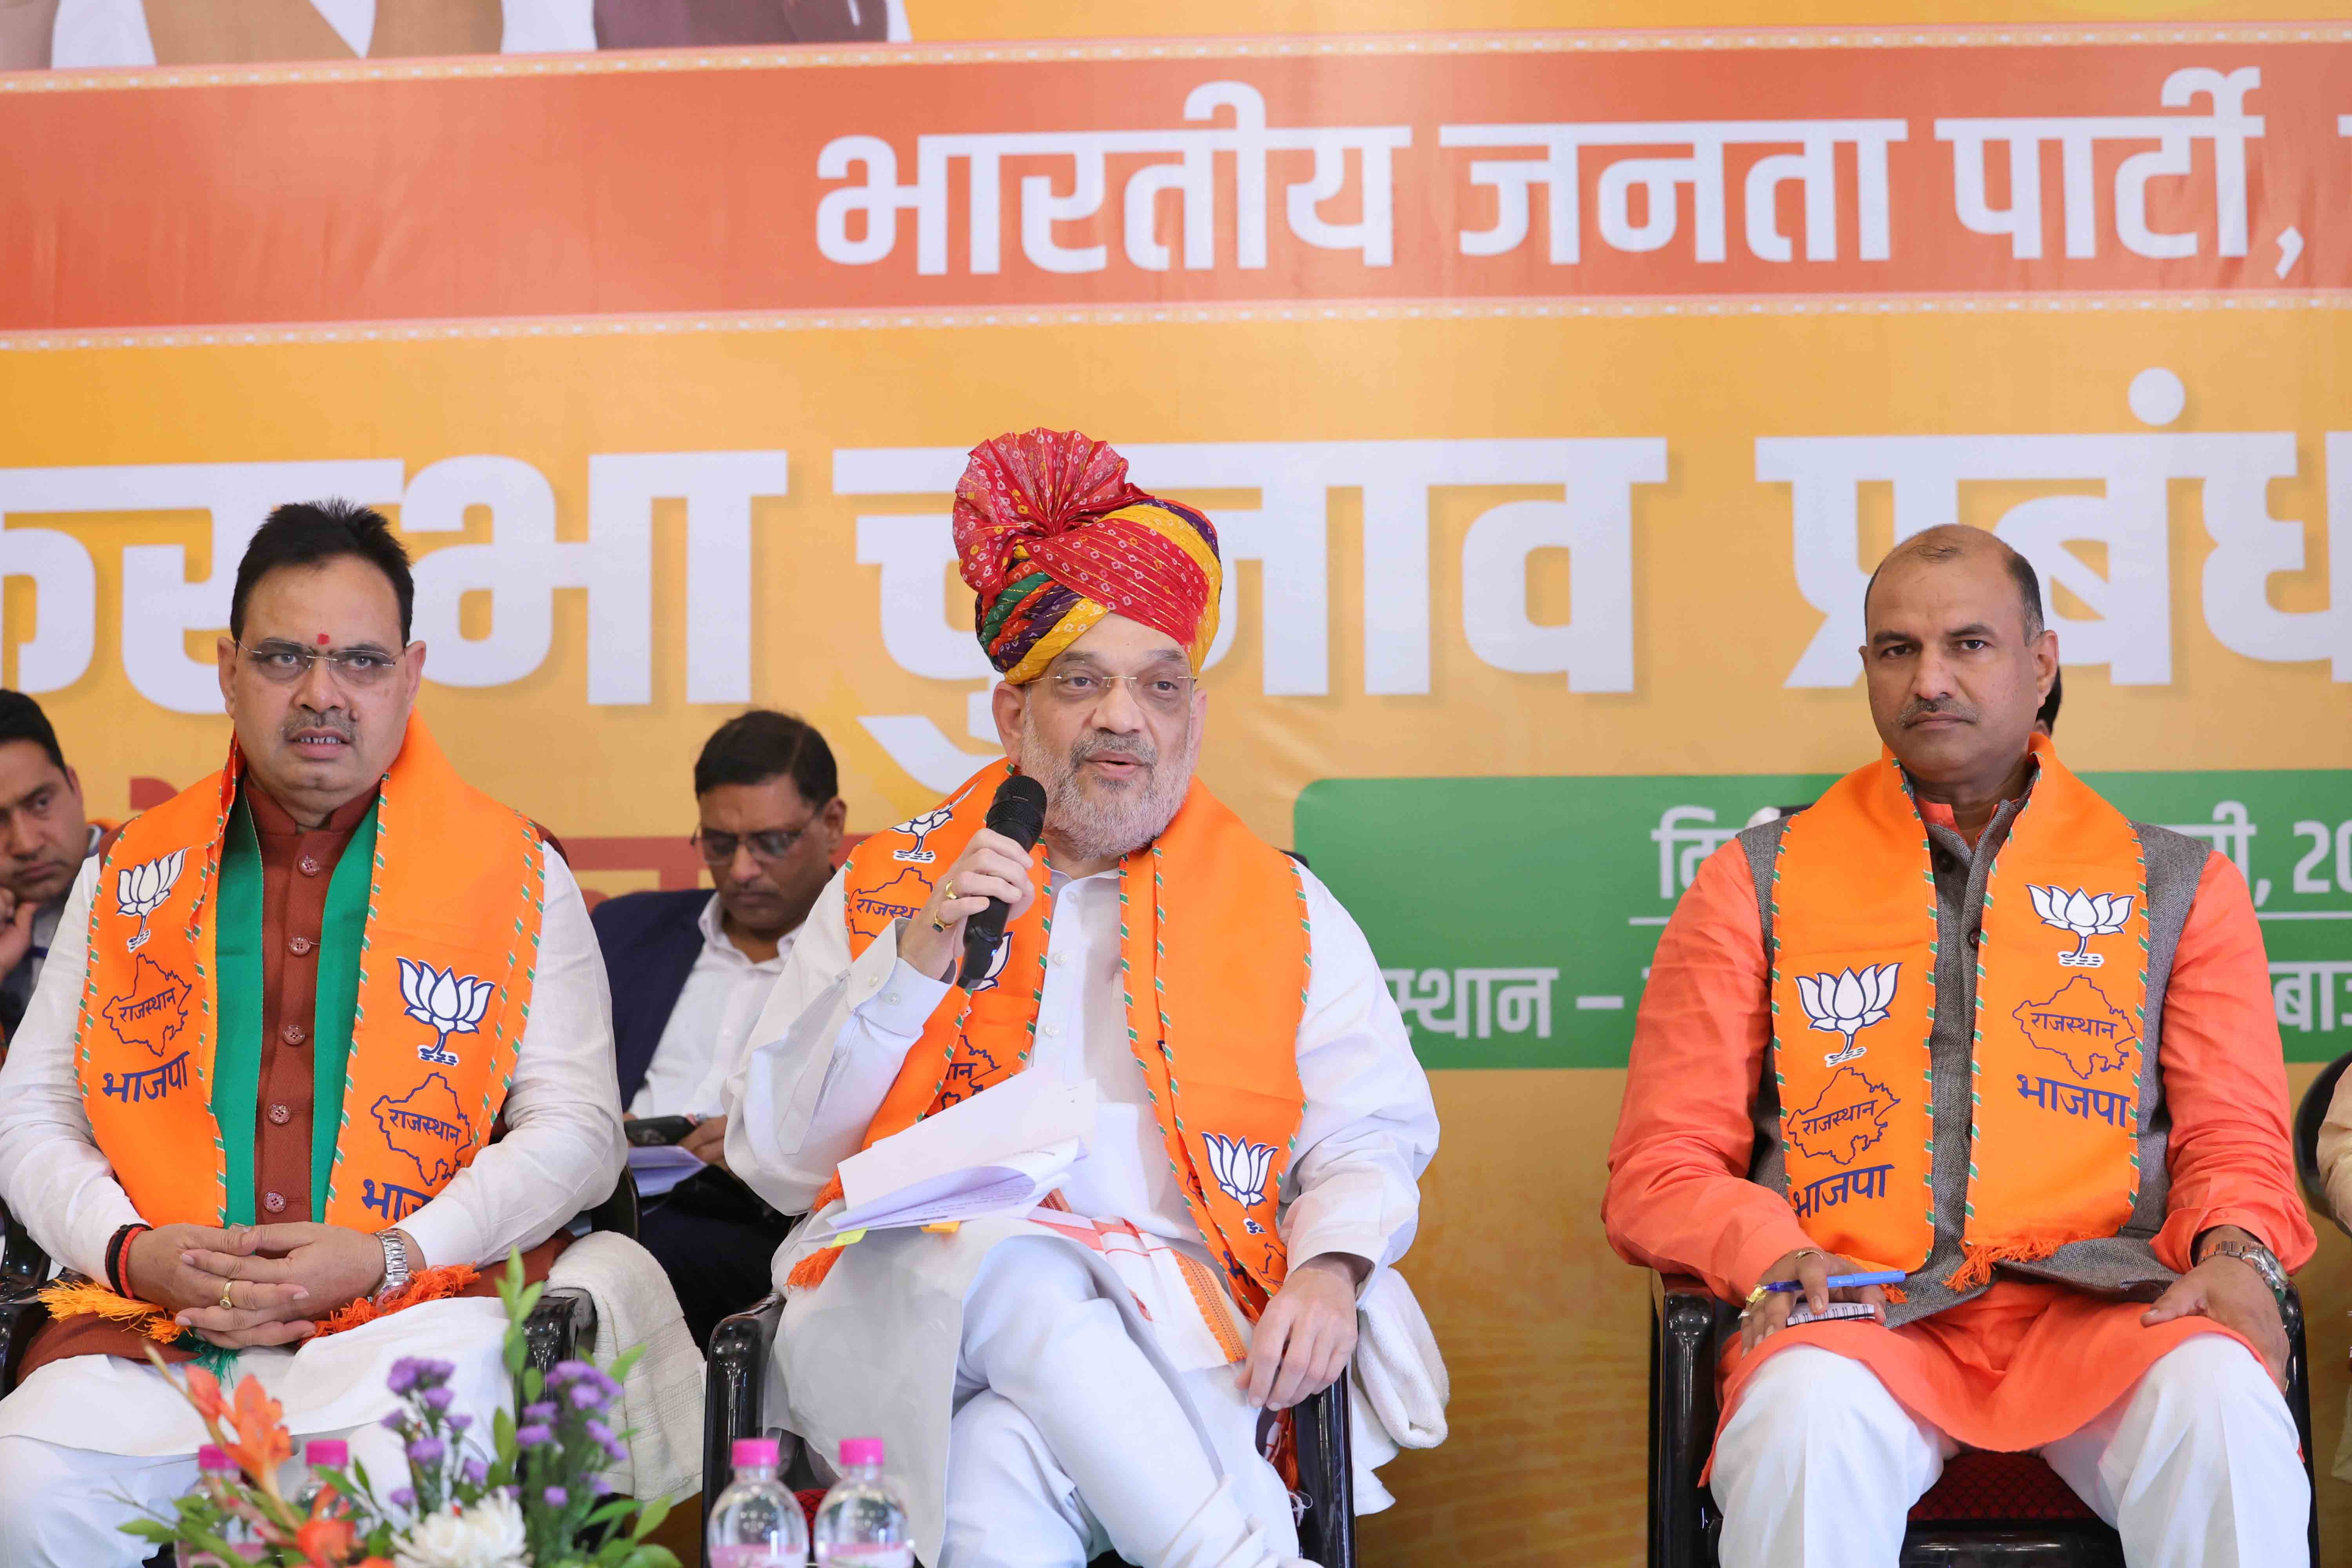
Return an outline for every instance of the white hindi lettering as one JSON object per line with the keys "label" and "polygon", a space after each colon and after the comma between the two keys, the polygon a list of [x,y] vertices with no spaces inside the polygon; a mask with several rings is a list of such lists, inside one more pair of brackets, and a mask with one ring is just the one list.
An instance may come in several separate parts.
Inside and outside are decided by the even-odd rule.
{"label": "white hindi lettering", "polygon": [[1427,1032],[1465,1039],[1533,1034],[1537,1039],[1551,1038],[1552,988],[1560,972],[1556,968],[1430,968],[1417,971],[1410,968],[1382,969],[1403,1016]]}
{"label": "white hindi lettering", "polygon": [[[1255,490],[1259,505],[1214,509],[1224,560],[1260,563],[1263,688],[1267,696],[1323,695],[1331,689],[1328,516],[1331,490],[1355,489],[1362,495],[1365,689],[1371,694],[1424,694],[1431,689],[1431,492],[1449,487],[1514,486],[1559,489],[1561,498],[1499,501],[1472,521],[1463,544],[1463,614],[1471,652],[1496,669],[1561,675],[1570,691],[1633,690],[1632,486],[1664,482],[1667,447],[1662,438],[1595,439],[1138,444],[1123,447],[1135,482],[1154,491]],[[952,556],[944,506],[930,514],[874,514],[858,519],[860,563],[880,566],[884,648],[901,668],[929,679],[983,680],[989,673],[967,631],[948,625],[940,584]],[[961,447],[839,449],[832,455],[835,491],[843,495],[950,495],[968,458]],[[914,778],[949,789],[985,759],[960,748],[928,717],[901,714],[868,716],[860,721]],[[1570,621],[1538,624],[1528,614],[1528,564],[1536,550],[1566,549],[1571,563]],[[1227,570],[1213,668],[1235,637],[1239,572]],[[966,728],[974,741],[993,740],[977,700]]]}
{"label": "white hindi lettering", "polygon": [[1659,898],[1671,903],[1691,884],[1700,863],[1743,830],[1740,825],[1716,826],[1717,814],[1712,808],[1685,804],[1667,807],[1650,836],[1659,846]]}
{"label": "white hindi lettering", "polygon": [[[184,544],[125,545],[122,581],[121,657],[132,687],[161,709],[194,714],[222,711],[215,668],[186,655],[188,635],[226,628],[236,562],[268,510],[284,502],[330,496],[398,510],[396,522],[410,536],[464,531],[469,508],[488,511],[490,538],[422,552],[415,566],[415,636],[432,644],[431,679],[470,688],[506,685],[532,674],[551,653],[554,590],[587,590],[588,701],[604,706],[652,700],[652,507],[657,499],[683,500],[686,523],[686,698],[692,702],[742,702],[750,700],[750,513],[752,498],[785,494],[786,454],[753,451],[592,455],[586,536],[576,542],[557,541],[554,496],[543,474],[520,459],[482,454],[430,464],[404,485],[400,459],[0,469],[0,523],[11,513],[134,513],[195,510],[209,514],[211,574],[190,581]],[[30,692],[60,689],[83,677],[94,658],[97,579],[88,544],[60,530],[0,528],[0,571],[33,578],[37,633],[17,649],[17,683]],[[470,591],[490,595],[490,631],[478,639],[463,636],[458,605]]]}
{"label": "white hindi lettering", "polygon": [[[2043,579],[2045,615],[2071,665],[2106,664],[2116,685],[2167,685],[2172,679],[2169,480],[2201,481],[2204,525],[2214,545],[2202,572],[2202,613],[2216,639],[2243,657],[2271,663],[2332,659],[2335,679],[2352,680],[2352,436],[2326,437],[2331,604],[2318,610],[2283,612],[2267,598],[2270,577],[2304,569],[2305,524],[2270,514],[2269,482],[2298,472],[2294,433],[2226,433],[1765,437],[1756,440],[1756,478],[1792,487],[1792,552],[1801,593],[1825,620],[1785,680],[1789,687],[1844,687],[1858,674],[1866,573],[1857,563],[1861,485],[1879,481],[1892,486],[1895,540],[1961,520],[1962,486],[1975,482],[2100,481],[2104,495],[2049,494],[2010,506],[1993,530],[2032,561]],[[2062,587],[2092,610],[2092,619],[2061,614],[2053,596]],[[2066,547],[2073,541],[2105,547],[2104,574]]]}
{"label": "white hindi lettering", "polygon": [[[2193,173],[2192,142],[2202,139],[2212,143],[2214,245],[2219,257],[2244,257],[2248,250],[2246,143],[2263,135],[2264,121],[2243,113],[2245,98],[2261,85],[2260,68],[2249,66],[2225,73],[2202,67],[2173,70],[2160,90],[2162,107],[2181,110],[2200,95],[2210,100],[2210,113],[2132,116],[1939,118],[1934,122],[1937,140],[1952,143],[1955,204],[1959,221],[1974,233],[2009,237],[2013,258],[2032,260],[2044,255],[2042,148],[2049,141],[2060,145],[2063,252],[2069,259],[2096,257],[2100,239],[2094,150],[2099,141],[2156,141],[2158,147],[2125,157],[2116,171],[2112,205],[2116,235],[2126,249],[2147,258],[2180,258],[2198,255],[2204,237],[2194,231],[2156,231],[2147,225],[2147,185],[2156,178],[2186,178]],[[1989,145],[2006,143],[2010,206],[1991,207],[1987,195]]]}
{"label": "white hindi lettering", "polygon": [[[1681,224],[1680,189],[1689,187],[1693,256],[1700,262],[1724,262],[1727,254],[1724,152],[1730,146],[1796,144],[1798,151],[1773,153],[1751,163],[1743,188],[1744,234],[1748,252],[1766,262],[1790,262],[1796,247],[1779,226],[1778,201],[1781,185],[1795,181],[1801,186],[1805,260],[1834,260],[1838,252],[1838,147],[1853,148],[1853,207],[1860,259],[1886,260],[1891,251],[1886,148],[1907,138],[1904,120],[1451,124],[1439,130],[1442,148],[1538,149],[1541,156],[1474,160],[1468,168],[1471,183],[1495,191],[1497,217],[1489,228],[1459,232],[1460,253],[1478,257],[1509,254],[1526,241],[1531,219],[1530,193],[1539,185],[1545,192],[1549,260],[1557,265],[1582,260],[1582,150],[1678,147],[1689,150],[1679,156],[1613,157],[1597,179],[1597,229],[1604,244],[1628,254],[1658,251],[1675,239]],[[1643,191],[1643,218],[1633,219],[1633,191]]]}
{"label": "white hindi lettering", "polygon": [[2345,988],[2352,983],[2352,962],[2272,962],[2269,966],[2273,979],[2274,1005],[2280,1027],[2305,1032],[2333,1032],[2340,1023],[2352,1024],[2352,994]]}
{"label": "white hindi lettering", "polygon": [[[1097,217],[1108,195],[1110,157],[1171,159],[1131,169],[1122,187],[1119,214],[1124,255],[1137,268],[1163,272],[1175,264],[1175,253],[1158,237],[1160,197],[1176,194],[1183,268],[1202,271],[1216,265],[1217,158],[1232,157],[1235,266],[1251,270],[1267,267],[1269,153],[1311,152],[1312,174],[1285,184],[1285,220],[1296,239],[1317,248],[1357,251],[1367,267],[1388,267],[1394,261],[1392,154],[1412,143],[1406,126],[1269,127],[1263,94],[1243,82],[1213,80],[1193,89],[1184,102],[1184,119],[1205,122],[1230,110],[1232,123],[1189,130],[1035,132],[918,136],[915,184],[898,184],[899,155],[890,141],[868,134],[835,138],[818,155],[820,179],[861,181],[828,191],[819,202],[816,221],[819,253],[840,265],[872,265],[895,254],[901,210],[915,215],[917,271],[925,276],[949,273],[951,163],[967,165],[967,268],[973,275],[996,274],[1002,268],[1004,159],[1067,158],[1071,173],[1066,192],[1046,174],[1024,174],[1017,197],[1022,253],[1038,269],[1063,274],[1098,272],[1109,266],[1108,245],[1065,246],[1055,237],[1055,225]],[[1322,213],[1347,187],[1350,153],[1360,182],[1360,212],[1353,221],[1332,221]],[[852,235],[852,217],[862,217],[862,233]]]}

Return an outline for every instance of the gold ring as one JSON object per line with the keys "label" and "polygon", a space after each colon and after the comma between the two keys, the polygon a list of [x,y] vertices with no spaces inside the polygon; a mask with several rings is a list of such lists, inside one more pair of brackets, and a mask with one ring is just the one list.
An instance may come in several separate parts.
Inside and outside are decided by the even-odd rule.
{"label": "gold ring", "polygon": [[231,1294],[234,1281],[226,1283],[218,1304],[221,1309],[226,1310],[234,1310]]}
{"label": "gold ring", "polygon": [[952,878],[949,877],[943,880],[941,889],[943,897],[946,900],[952,901],[959,897],[954,889]]}

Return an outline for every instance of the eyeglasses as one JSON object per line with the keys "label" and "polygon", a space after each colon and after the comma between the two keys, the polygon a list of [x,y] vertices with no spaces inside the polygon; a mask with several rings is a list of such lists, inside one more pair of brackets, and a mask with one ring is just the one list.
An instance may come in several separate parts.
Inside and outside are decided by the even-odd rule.
{"label": "eyeglasses", "polygon": [[798,828],[765,830],[741,835],[698,828],[688,841],[697,847],[706,863],[716,868],[732,862],[740,847],[748,846],[755,860],[771,865],[785,859],[819,820],[814,816]]}
{"label": "eyeglasses", "polygon": [[1106,697],[1113,687],[1125,682],[1138,704],[1150,711],[1168,717],[1183,712],[1197,683],[1195,677],[1160,672],[1139,675],[1114,675],[1083,669],[1073,671],[1049,673],[1046,678],[1056,701],[1071,707],[1089,706]]}
{"label": "eyeglasses", "polygon": [[270,638],[250,648],[236,643],[236,650],[263,679],[274,684],[291,685],[306,679],[316,663],[325,660],[338,682],[350,689],[364,689],[380,685],[397,667],[402,655],[373,647],[337,649],[307,647],[289,641]]}

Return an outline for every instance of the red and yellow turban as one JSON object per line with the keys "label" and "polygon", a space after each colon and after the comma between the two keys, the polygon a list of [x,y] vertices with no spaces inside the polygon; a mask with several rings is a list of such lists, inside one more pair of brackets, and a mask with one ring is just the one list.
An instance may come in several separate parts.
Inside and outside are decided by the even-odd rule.
{"label": "red and yellow turban", "polygon": [[977,595],[977,637],[995,668],[1014,685],[1036,679],[1055,658],[1107,615],[1115,613],[1162,632],[1185,647],[1193,669],[1199,671],[1216,634],[1222,567],[1214,525],[1192,509],[1148,495],[1128,481],[1126,458],[1080,433],[1037,430],[999,437],[975,448],[956,493],[952,532],[962,576]]}

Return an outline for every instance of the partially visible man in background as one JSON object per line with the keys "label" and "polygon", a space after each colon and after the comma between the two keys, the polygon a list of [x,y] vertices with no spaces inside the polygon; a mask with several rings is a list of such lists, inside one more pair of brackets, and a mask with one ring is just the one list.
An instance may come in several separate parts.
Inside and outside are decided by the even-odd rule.
{"label": "partially visible man in background", "polygon": [[103,828],[88,822],[79,775],[67,764],[52,727],[37,701],[17,690],[0,690],[0,1052],[16,1029],[37,981],[64,905],[84,859],[93,851]]}
{"label": "partially visible man in background", "polygon": [[835,760],[823,736],[797,717],[756,709],[727,722],[708,740],[694,767],[698,820],[695,838],[716,889],[633,893],[604,901],[592,912],[613,991],[619,1090],[631,1120],[687,1118],[695,1123],[677,1142],[709,1166],[667,1194],[644,1216],[640,1238],[667,1272],[698,1342],[705,1344],[719,1321],[762,1298],[771,1288],[770,1258],[788,1229],[786,1221],[725,1170],[723,1089],[814,902],[832,875],[846,817]]}

